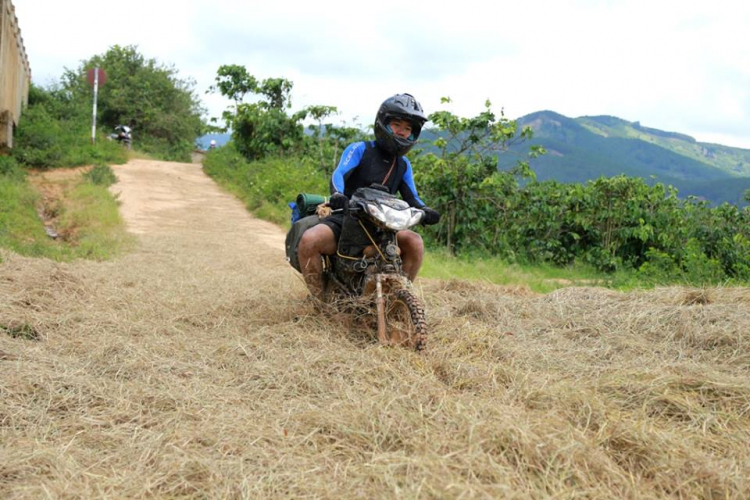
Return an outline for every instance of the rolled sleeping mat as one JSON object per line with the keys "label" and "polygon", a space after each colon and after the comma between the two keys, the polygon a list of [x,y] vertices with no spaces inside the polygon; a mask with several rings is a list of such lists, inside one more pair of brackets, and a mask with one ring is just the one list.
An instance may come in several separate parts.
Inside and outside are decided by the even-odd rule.
{"label": "rolled sleeping mat", "polygon": [[302,193],[297,196],[296,202],[299,210],[302,217],[314,214],[316,210],[317,206],[328,201],[328,198],[324,196],[313,194],[308,194]]}

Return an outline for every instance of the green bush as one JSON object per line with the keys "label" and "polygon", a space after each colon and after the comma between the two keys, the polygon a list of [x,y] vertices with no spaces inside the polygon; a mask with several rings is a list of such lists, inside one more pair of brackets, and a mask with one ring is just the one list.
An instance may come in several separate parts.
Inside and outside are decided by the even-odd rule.
{"label": "green bush", "polygon": [[240,198],[251,212],[262,218],[281,224],[289,224],[290,218],[289,202],[294,201],[299,193],[310,193],[328,195],[328,178],[318,169],[315,160],[303,157],[290,158],[269,157],[258,161],[248,162],[235,147],[232,140],[225,146],[207,154],[203,162],[204,171],[220,184]]}
{"label": "green bush", "polygon": [[102,162],[113,163],[124,163],[127,159],[127,151],[115,142],[107,140],[100,135],[95,144],[91,144],[91,117],[83,113],[80,105],[69,102],[65,94],[53,89],[47,90],[32,86],[28,107],[24,114],[17,131],[12,155],[21,163],[29,167],[44,169],[59,167],[68,167]]}
{"label": "green bush", "polygon": [[189,140],[175,140],[171,143],[166,140],[154,137],[142,137],[136,132],[134,132],[133,145],[135,149],[152,157],[168,161],[175,161],[187,163],[191,161],[191,153],[193,149],[193,142]]}
{"label": "green bush", "polygon": [[[642,179],[625,177],[601,178],[584,184],[562,184],[552,181],[519,186],[507,172],[489,173],[484,179],[468,166],[446,176],[417,162],[415,171],[422,198],[429,203],[435,202],[438,209],[447,215],[439,225],[425,230],[427,241],[444,247],[448,242],[446,235],[451,234],[450,245],[455,253],[479,251],[517,262],[550,263],[563,266],[580,261],[608,273],[624,270],[639,270],[641,276],[653,282],[675,280],[698,284],[735,280],[747,282],[750,278],[750,210],[727,204],[715,207],[694,199],[680,200],[675,190],[660,185],[648,186]],[[461,162],[453,162],[452,166],[462,166]]]}
{"label": "green bush", "polygon": [[15,137],[15,145],[12,153],[19,161],[31,167],[42,168],[47,168],[60,165],[64,154],[64,148],[65,142],[69,137],[60,121],[51,116],[45,106],[30,106],[25,112]]}
{"label": "green bush", "polygon": [[85,61],[76,70],[67,70],[63,76],[61,85],[67,95],[77,103],[88,103],[89,111],[93,93],[86,79],[87,70],[94,67],[104,68],[108,76],[107,83],[99,89],[98,110],[100,128],[109,133],[118,125],[127,125],[133,129],[133,147],[160,159],[189,161],[195,138],[202,134],[203,124],[201,116],[204,112],[195,89],[195,82],[189,79],[180,78],[177,69],[146,57],[134,46],[115,46],[109,48],[105,53],[94,56]]}
{"label": "green bush", "polygon": [[7,179],[12,179],[21,180],[25,176],[25,172],[14,158],[10,156],[0,156],[0,176],[3,176]]}
{"label": "green bush", "polygon": [[84,177],[93,184],[101,186],[108,187],[117,182],[117,179],[111,167],[105,164],[98,164],[85,174]]}

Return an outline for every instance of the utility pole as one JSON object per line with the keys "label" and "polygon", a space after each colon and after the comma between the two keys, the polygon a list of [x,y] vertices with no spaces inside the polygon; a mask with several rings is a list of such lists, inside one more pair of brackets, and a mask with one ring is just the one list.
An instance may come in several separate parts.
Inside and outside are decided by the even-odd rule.
{"label": "utility pole", "polygon": [[101,68],[90,68],[87,75],[89,84],[93,86],[94,91],[93,104],[93,112],[92,135],[91,137],[93,145],[95,143],[96,133],[97,102],[98,96],[98,88],[100,84],[103,85],[106,81],[106,73]]}

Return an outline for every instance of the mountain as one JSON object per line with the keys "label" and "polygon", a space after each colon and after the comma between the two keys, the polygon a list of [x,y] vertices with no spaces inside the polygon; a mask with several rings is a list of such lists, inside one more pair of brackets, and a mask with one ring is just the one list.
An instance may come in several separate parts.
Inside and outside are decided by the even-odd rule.
{"label": "mountain", "polygon": [[[563,182],[582,182],[602,176],[612,176],[622,174],[644,178],[649,183],[659,182],[675,186],[682,197],[692,195],[704,198],[714,203],[728,202],[742,204],[743,192],[750,187],[750,150],[699,142],[688,135],[645,127],[638,122],[630,122],[613,116],[589,116],[570,118],[551,111],[541,111],[518,118],[519,125],[532,127],[534,134],[532,141],[512,147],[519,153],[525,151],[531,143],[542,146],[548,151],[546,155],[532,161],[531,165],[539,180],[553,179]],[[500,166],[505,169],[515,162],[517,155],[500,155]]]}

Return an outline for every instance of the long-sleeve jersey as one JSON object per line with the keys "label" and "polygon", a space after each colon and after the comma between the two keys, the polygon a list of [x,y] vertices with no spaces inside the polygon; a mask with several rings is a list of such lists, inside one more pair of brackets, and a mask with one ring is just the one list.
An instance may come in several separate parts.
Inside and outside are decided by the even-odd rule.
{"label": "long-sleeve jersey", "polygon": [[340,161],[332,176],[330,188],[331,194],[339,192],[351,197],[355,190],[361,187],[368,187],[374,183],[385,185],[391,194],[400,193],[403,200],[413,207],[421,208],[426,205],[419,197],[414,182],[412,169],[409,160],[404,156],[397,158],[390,157],[385,153],[372,141],[351,143],[344,151]]}

